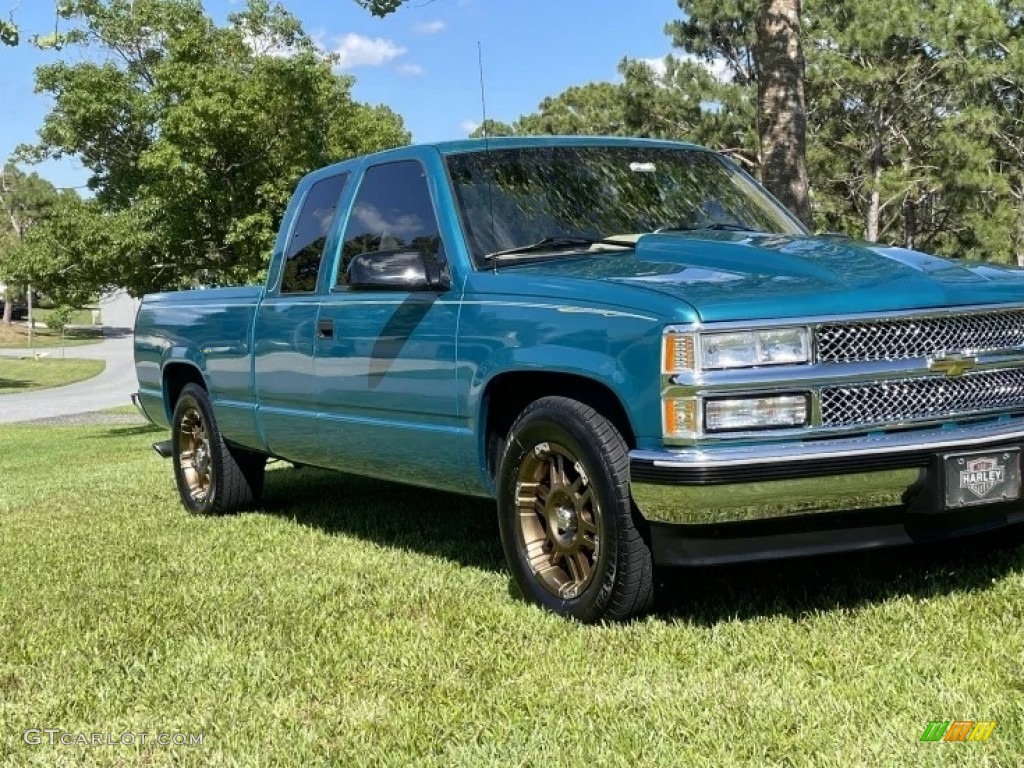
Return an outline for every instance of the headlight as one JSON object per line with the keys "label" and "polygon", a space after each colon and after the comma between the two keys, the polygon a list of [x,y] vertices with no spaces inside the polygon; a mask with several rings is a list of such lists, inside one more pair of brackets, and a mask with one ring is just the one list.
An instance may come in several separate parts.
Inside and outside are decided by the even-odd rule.
{"label": "headlight", "polygon": [[713,399],[705,400],[705,416],[704,423],[706,431],[715,432],[754,429],[797,427],[804,426],[808,420],[808,399],[806,395],[783,395],[745,398]]}
{"label": "headlight", "polygon": [[700,361],[702,369],[709,370],[783,364],[809,363],[810,355],[809,329],[800,327],[702,334],[700,338]]}

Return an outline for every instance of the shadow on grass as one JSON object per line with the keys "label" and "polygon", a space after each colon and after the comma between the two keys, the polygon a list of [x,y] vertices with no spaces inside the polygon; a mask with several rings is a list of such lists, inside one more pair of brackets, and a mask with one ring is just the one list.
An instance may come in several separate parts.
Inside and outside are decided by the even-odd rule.
{"label": "shadow on grass", "polygon": [[8,390],[17,390],[26,388],[30,386],[28,381],[16,379],[9,379],[0,377],[0,394],[4,394]]}
{"label": "shadow on grass", "polygon": [[[935,544],[744,565],[658,569],[656,615],[664,620],[711,626],[724,621],[783,615],[797,620],[807,613],[849,609],[899,597],[923,598],[985,589],[1002,576],[1024,569],[1023,529],[1018,528]],[[333,534],[356,536],[384,547],[407,549],[489,571],[505,570],[493,502],[369,479],[306,468],[299,470],[288,468],[268,473],[261,511]],[[518,589],[510,584],[510,594],[519,597]]]}
{"label": "shadow on grass", "polygon": [[[150,423],[139,424],[123,426],[114,426],[103,431],[99,437],[106,438],[120,438],[139,435],[165,433],[167,430]],[[90,435],[90,439],[96,437],[96,435]],[[118,416],[116,413],[109,416]]]}
{"label": "shadow on grass", "polygon": [[[65,331],[64,338],[68,341],[99,341],[103,339],[104,334],[100,327],[95,329],[69,329]],[[60,337],[58,333],[52,333],[51,336]]]}
{"label": "shadow on grass", "polygon": [[260,511],[333,534],[356,536],[384,547],[412,550],[488,571],[502,570],[504,565],[493,502],[415,487],[310,468],[294,469],[290,467],[268,472]]}
{"label": "shadow on grass", "polygon": [[1020,526],[942,542],[760,563],[714,567],[662,569],[658,574],[657,613],[667,620],[711,626],[727,620],[782,616],[797,620],[809,613],[852,609],[895,598],[925,599],[944,595],[982,591],[1007,574],[1024,571],[1024,530]]}

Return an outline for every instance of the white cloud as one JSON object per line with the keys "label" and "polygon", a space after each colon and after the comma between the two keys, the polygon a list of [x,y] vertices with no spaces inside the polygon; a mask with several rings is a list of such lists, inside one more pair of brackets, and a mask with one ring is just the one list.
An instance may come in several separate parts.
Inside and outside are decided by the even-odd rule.
{"label": "white cloud", "polygon": [[721,82],[731,82],[733,75],[731,70],[727,62],[724,58],[717,58],[709,62],[700,58],[698,62],[709,71],[715,79]]}
{"label": "white cloud", "polygon": [[695,63],[707,70],[715,79],[721,82],[732,82],[732,73],[725,58],[716,58],[710,62],[686,51],[679,54],[670,54],[665,57],[641,58],[637,60],[651,68],[657,77],[664,78],[667,73],[668,59]]}
{"label": "white cloud", "polygon": [[342,37],[335,39],[334,53],[338,56],[338,66],[343,69],[347,69],[363,66],[381,66],[404,54],[407,50],[393,41],[383,38],[371,38],[353,33],[349,33]]}
{"label": "white cloud", "polygon": [[667,71],[666,59],[664,57],[660,58],[642,58],[637,61],[647,65],[658,77],[664,77]]}
{"label": "white cloud", "polygon": [[274,58],[289,58],[296,55],[298,51],[296,48],[289,46],[271,36],[246,34],[244,37],[245,42],[255,55],[260,56],[268,56]]}
{"label": "white cloud", "polygon": [[416,214],[404,214],[390,219],[373,205],[360,203],[353,210],[351,216],[365,227],[365,231],[378,235],[405,238],[413,237],[422,232],[424,228],[422,219]]}
{"label": "white cloud", "polygon": [[471,134],[475,131],[480,127],[480,123],[467,119],[460,124],[460,128],[467,136]]}
{"label": "white cloud", "polygon": [[429,35],[433,35],[443,31],[446,27],[445,21],[437,20],[417,24],[414,29],[418,34]]}
{"label": "white cloud", "polygon": [[423,67],[418,64],[402,64],[397,67],[398,73],[404,76],[414,77],[423,75],[424,71]]}

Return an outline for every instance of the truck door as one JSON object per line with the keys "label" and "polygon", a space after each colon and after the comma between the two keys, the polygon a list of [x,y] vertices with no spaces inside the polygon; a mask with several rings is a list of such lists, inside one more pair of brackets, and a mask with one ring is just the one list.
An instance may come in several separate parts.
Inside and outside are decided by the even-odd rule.
{"label": "truck door", "polygon": [[459,306],[455,290],[410,292],[353,290],[347,284],[345,271],[354,256],[368,253],[382,256],[416,250],[447,265],[427,172],[420,160],[410,159],[370,166],[360,181],[345,228],[334,284],[322,300],[315,346],[318,422],[317,439],[323,456],[331,467],[373,476],[460,490],[464,489],[459,442],[468,438],[467,428],[459,425],[455,390],[456,328]]}
{"label": "truck door", "polygon": [[317,430],[315,396],[314,343],[320,298],[317,292],[325,247],[349,174],[345,172],[314,181],[307,189],[286,239],[277,274],[269,275],[267,292],[257,312],[254,336],[254,385],[263,436],[271,451],[282,457],[306,463],[318,463],[314,437]]}

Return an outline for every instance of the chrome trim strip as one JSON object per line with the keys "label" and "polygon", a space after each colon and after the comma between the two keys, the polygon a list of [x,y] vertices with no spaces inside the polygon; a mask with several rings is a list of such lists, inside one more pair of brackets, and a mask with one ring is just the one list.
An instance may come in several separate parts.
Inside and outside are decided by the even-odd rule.
{"label": "chrome trim strip", "polygon": [[774,443],[751,445],[723,445],[712,448],[696,448],[654,451],[650,450],[634,450],[630,452],[630,460],[650,462],[659,467],[692,469],[749,465],[782,464],[844,457],[873,456],[911,451],[925,452],[966,448],[994,443],[1024,441],[1024,420],[961,427],[911,431],[900,433],[831,439],[809,442],[780,444]]}
{"label": "chrome trim strip", "polygon": [[687,329],[716,331],[737,328],[743,329],[803,325],[813,326],[836,323],[885,320],[895,320],[913,318],[942,318],[950,315],[969,314],[997,311],[1024,311],[1024,303],[998,303],[996,304],[968,305],[873,312],[866,313],[785,317],[781,318],[715,322],[708,323],[700,322],[689,325],[679,325],[679,329]]}
{"label": "chrome trim strip", "polygon": [[[737,442],[740,438],[749,441],[770,442],[777,447],[782,443],[788,444],[812,438],[816,440],[860,436],[883,431],[888,433],[923,430],[951,423],[967,424],[982,421],[991,422],[994,418],[1024,415],[1024,408],[999,408],[967,414],[912,421],[895,421],[882,424],[854,425],[826,427],[821,426],[820,398],[815,394],[811,400],[811,423],[810,427],[753,430],[721,433],[707,432],[700,435],[700,444],[717,446]],[[663,441],[667,447],[691,447],[697,444],[696,439],[670,438]]]}
{"label": "chrome trim strip", "polygon": [[[760,390],[773,387],[815,387],[880,382],[884,380],[912,377],[930,377],[945,378],[946,374],[932,370],[929,366],[929,358],[913,358],[902,360],[892,360],[776,366],[752,369],[740,369],[709,371],[698,380],[692,380],[684,374],[666,375],[666,385],[676,397],[699,394],[711,389],[716,393],[749,391],[754,385]],[[1024,367],[1024,347],[980,353],[976,355],[976,365],[970,372]]]}

